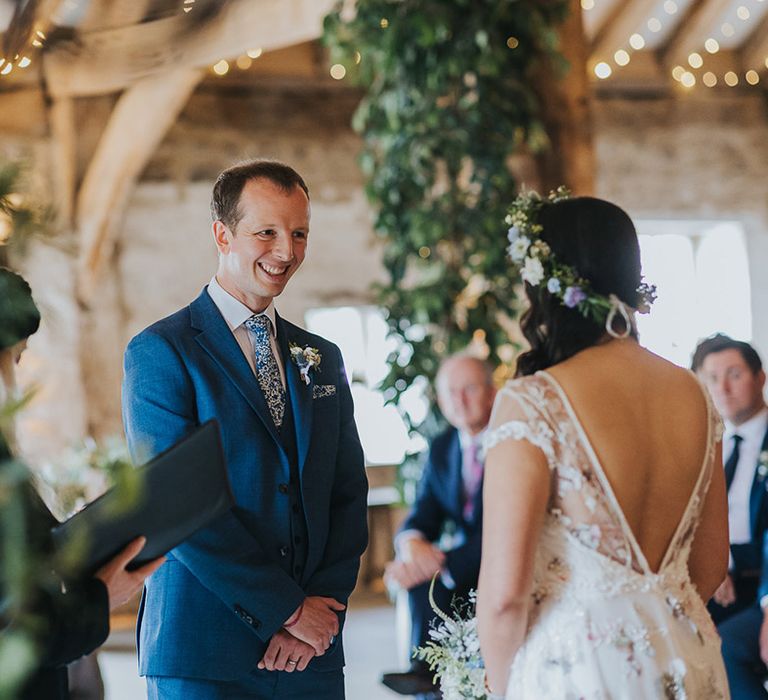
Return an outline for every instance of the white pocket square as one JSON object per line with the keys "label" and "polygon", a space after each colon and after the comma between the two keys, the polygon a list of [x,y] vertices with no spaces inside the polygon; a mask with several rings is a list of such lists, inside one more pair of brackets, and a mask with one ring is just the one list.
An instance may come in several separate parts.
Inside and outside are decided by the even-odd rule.
{"label": "white pocket square", "polygon": [[336,385],[313,385],[313,399],[323,398],[325,397],[332,396],[336,394]]}

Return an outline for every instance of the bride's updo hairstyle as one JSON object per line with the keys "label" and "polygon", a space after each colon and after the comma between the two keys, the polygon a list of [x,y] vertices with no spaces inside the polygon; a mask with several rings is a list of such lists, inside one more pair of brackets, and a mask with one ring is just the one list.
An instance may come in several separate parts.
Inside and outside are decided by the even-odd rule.
{"label": "bride's updo hairstyle", "polygon": [[[548,244],[559,262],[573,266],[582,278],[589,280],[594,291],[607,296],[612,294],[634,309],[639,303],[638,288],[641,282],[640,251],[635,227],[627,214],[619,207],[606,201],[589,197],[580,197],[544,203],[537,215],[537,223],[543,226],[539,237]],[[532,348],[518,358],[516,376],[526,376],[556,364],[597,343],[606,333],[605,325],[584,316],[579,310],[565,306],[560,299],[550,293],[545,280],[535,287],[526,282],[524,286],[531,305],[521,318],[521,330]],[[631,335],[636,338],[636,332],[632,328]]]}

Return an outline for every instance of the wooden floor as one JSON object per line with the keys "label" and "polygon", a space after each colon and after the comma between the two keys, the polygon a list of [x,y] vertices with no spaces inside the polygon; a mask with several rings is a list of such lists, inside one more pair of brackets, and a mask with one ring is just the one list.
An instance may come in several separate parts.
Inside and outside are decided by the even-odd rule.
{"label": "wooden floor", "polygon": [[[382,671],[397,670],[394,609],[382,594],[355,594],[352,599],[345,629],[346,674],[347,700],[393,700],[399,697],[379,684],[378,680]],[[105,651],[100,652],[99,657],[106,688],[106,700],[140,700],[146,697],[144,682],[137,674],[134,648],[131,630],[125,629],[114,632]]]}

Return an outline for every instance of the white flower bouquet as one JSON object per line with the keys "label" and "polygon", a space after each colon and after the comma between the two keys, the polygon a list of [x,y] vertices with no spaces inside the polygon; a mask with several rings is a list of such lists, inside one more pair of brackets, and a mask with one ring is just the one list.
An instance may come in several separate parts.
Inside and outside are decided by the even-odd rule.
{"label": "white flower bouquet", "polygon": [[453,616],[446,615],[435,603],[431,586],[430,591],[430,603],[442,622],[429,631],[430,640],[422,647],[417,647],[415,651],[416,657],[427,662],[439,683],[444,700],[486,700],[485,671],[480,649],[475,611],[476,601],[476,591],[470,591],[468,603],[453,602]]}

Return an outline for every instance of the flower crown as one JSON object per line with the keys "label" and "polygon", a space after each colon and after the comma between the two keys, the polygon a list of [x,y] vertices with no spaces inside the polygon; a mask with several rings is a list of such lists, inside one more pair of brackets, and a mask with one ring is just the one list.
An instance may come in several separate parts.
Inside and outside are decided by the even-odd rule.
{"label": "flower crown", "polygon": [[547,291],[559,299],[567,308],[575,308],[586,317],[600,323],[619,312],[627,322],[627,328],[631,322],[627,310],[649,313],[651,304],[656,300],[656,287],[643,282],[636,290],[640,301],[635,309],[613,295],[606,296],[593,290],[590,281],[580,276],[575,267],[559,262],[548,244],[539,237],[543,227],[536,222],[537,215],[543,204],[559,202],[570,198],[570,191],[562,185],[557,190],[552,191],[545,200],[535,191],[522,192],[511,204],[505,220],[510,227],[508,231],[509,246],[508,255],[519,268],[522,279],[533,287],[537,287],[545,281]]}

